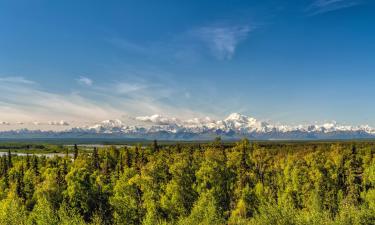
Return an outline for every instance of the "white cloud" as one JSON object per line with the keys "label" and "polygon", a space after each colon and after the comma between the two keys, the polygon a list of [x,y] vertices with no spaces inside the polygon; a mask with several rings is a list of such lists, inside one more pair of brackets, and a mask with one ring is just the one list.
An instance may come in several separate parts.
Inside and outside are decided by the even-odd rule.
{"label": "white cloud", "polygon": [[193,30],[192,34],[207,44],[214,56],[219,59],[222,60],[226,59],[227,60],[231,59],[235,53],[237,47],[240,42],[246,39],[249,33],[253,29],[249,26],[206,26],[208,27],[203,27]]}
{"label": "white cloud", "polygon": [[77,80],[78,83],[82,85],[91,86],[92,86],[93,82],[90,78],[82,76],[80,76]]}
{"label": "white cloud", "polygon": [[182,119],[174,117],[167,117],[156,114],[157,115],[135,117],[135,120],[141,122],[154,124],[152,125],[169,125],[190,126],[199,126],[203,124],[208,124],[217,122],[215,120],[210,118],[211,117],[198,117],[187,119]]}
{"label": "white cloud", "polygon": [[314,0],[307,10],[311,15],[322,14],[320,13],[325,13],[338,10],[355,6],[360,4],[364,2],[357,0]]}
{"label": "white cloud", "polygon": [[49,120],[48,125],[61,126],[69,126],[69,123],[63,120],[59,120],[61,121],[50,121]]}
{"label": "white cloud", "polygon": [[157,115],[148,116],[136,117],[137,122],[138,121],[151,123],[159,125],[165,125],[174,124],[178,122],[179,121],[175,118],[169,118],[161,116],[156,114]]}

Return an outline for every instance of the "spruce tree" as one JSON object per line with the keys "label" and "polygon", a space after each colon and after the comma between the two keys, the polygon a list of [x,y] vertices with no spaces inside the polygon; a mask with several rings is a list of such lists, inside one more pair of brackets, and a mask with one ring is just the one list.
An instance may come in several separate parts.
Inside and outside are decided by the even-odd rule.
{"label": "spruce tree", "polygon": [[76,158],[77,160],[78,154],[78,147],[76,143],[74,146],[74,157],[73,155],[75,161]]}
{"label": "spruce tree", "polygon": [[11,168],[12,166],[12,157],[10,149],[8,151],[8,162],[7,160],[8,164],[8,168]]}
{"label": "spruce tree", "polygon": [[99,160],[98,149],[95,147],[94,147],[92,155],[92,166],[94,170],[100,169],[98,168],[100,167]]}

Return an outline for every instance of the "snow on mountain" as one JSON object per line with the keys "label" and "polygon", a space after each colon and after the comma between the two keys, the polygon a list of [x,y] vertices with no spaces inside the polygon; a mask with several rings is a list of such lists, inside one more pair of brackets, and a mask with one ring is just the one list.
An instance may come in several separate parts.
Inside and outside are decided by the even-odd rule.
{"label": "snow on mountain", "polygon": [[314,124],[292,126],[288,125],[273,125],[263,121],[237,113],[232,113],[229,116],[222,120],[214,120],[208,117],[204,118],[195,118],[187,120],[182,120],[175,118],[170,118],[159,115],[136,117],[137,121],[148,123],[143,125],[133,126],[128,126],[119,120],[106,120],[89,128],[89,130],[94,130],[101,133],[121,132],[128,133],[134,133],[141,128],[146,132],[172,132],[170,133],[186,132],[197,133],[217,131],[230,132],[230,131],[242,134],[253,133],[262,133],[279,132],[283,133],[290,132],[305,132],[310,133],[317,132],[321,133],[342,132],[353,132],[362,131],[371,134],[375,134],[375,130],[368,125],[358,126],[353,126],[341,125],[334,121],[320,125]]}
{"label": "snow on mountain", "polygon": [[[5,134],[9,135],[26,134],[36,134],[41,135],[46,134],[58,136],[64,134],[74,135],[75,134],[110,135],[139,137],[168,138],[170,137],[180,139],[206,137],[216,135],[221,135],[234,138],[244,136],[262,139],[297,139],[348,138],[375,137],[375,129],[367,125],[355,126],[341,125],[334,121],[321,124],[310,124],[293,126],[280,124],[270,124],[264,121],[260,121],[254,118],[237,113],[233,113],[221,120],[214,120],[208,117],[183,120],[175,118],[170,118],[159,115],[136,117],[135,120],[139,122],[139,125],[134,125],[130,126],[126,123],[118,119],[112,120],[106,120],[92,126],[71,128],[65,131],[54,132],[54,131],[34,131],[25,129],[14,131],[6,131],[0,132],[0,137]],[[54,122],[55,124],[64,125],[64,121]]]}
{"label": "snow on mountain", "polygon": [[273,127],[268,124],[269,123],[258,121],[254,118],[245,116],[238,113],[231,113],[227,118],[222,121],[217,121],[220,123],[221,127],[225,127],[226,130],[230,129],[231,130],[236,130],[246,132],[266,132],[270,131]]}
{"label": "snow on mountain", "polygon": [[117,119],[115,120],[107,120],[103,121],[100,123],[95,125],[88,128],[88,130],[93,130],[97,132],[98,133],[108,133],[121,132],[124,128],[125,125],[121,120]]}

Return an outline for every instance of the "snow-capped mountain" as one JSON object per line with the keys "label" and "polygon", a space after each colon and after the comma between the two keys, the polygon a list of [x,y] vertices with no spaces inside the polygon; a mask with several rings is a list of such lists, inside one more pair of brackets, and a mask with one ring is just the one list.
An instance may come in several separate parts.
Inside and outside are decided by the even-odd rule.
{"label": "snow-capped mountain", "polygon": [[210,139],[219,135],[226,139],[235,139],[245,137],[255,139],[339,139],[362,138],[375,138],[375,129],[367,125],[359,126],[354,126],[342,125],[334,122],[319,124],[309,124],[292,126],[271,124],[263,121],[237,113],[233,113],[221,120],[214,120],[208,117],[202,118],[195,118],[186,120],[164,117],[160,115],[144,116],[134,118],[138,125],[130,125],[120,120],[106,120],[91,126],[71,128],[63,131],[50,131],[30,130],[26,129],[6,131],[0,132],[0,137],[94,137],[109,137],[157,139],[174,139],[178,140],[191,139]]}

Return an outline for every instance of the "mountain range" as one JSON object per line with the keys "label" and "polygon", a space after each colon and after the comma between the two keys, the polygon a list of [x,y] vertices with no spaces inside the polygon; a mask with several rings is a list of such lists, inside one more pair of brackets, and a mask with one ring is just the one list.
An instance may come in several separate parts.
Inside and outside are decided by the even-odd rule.
{"label": "mountain range", "polygon": [[106,120],[92,126],[78,127],[71,128],[61,131],[52,131],[23,129],[3,131],[0,132],[0,138],[103,138],[137,138],[148,139],[171,140],[209,140],[220,135],[224,139],[231,140],[243,138],[266,140],[303,140],[326,139],[344,139],[375,138],[375,129],[367,125],[355,126],[341,125],[335,122],[321,124],[317,124],[295,125],[297,126],[271,124],[264,121],[260,121],[254,118],[237,113],[233,113],[222,120],[215,120],[208,118],[196,118],[188,120],[182,120],[175,118],[169,118],[158,115],[139,117],[134,119],[142,125],[129,125],[120,120]]}

